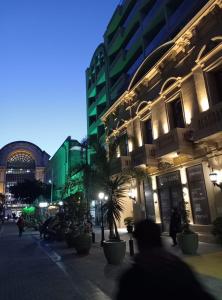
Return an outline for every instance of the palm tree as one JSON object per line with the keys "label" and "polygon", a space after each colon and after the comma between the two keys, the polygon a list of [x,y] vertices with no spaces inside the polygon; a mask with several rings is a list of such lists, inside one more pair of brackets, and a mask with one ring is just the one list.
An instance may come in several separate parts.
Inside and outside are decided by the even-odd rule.
{"label": "palm tree", "polygon": [[120,221],[121,215],[124,209],[124,203],[123,199],[126,197],[128,189],[128,184],[127,184],[129,179],[127,176],[121,175],[116,177],[105,182],[104,187],[108,195],[108,199],[104,206],[105,211],[108,224],[109,224],[110,236],[109,236],[111,240],[115,240],[120,241],[120,238],[117,227],[117,221]]}

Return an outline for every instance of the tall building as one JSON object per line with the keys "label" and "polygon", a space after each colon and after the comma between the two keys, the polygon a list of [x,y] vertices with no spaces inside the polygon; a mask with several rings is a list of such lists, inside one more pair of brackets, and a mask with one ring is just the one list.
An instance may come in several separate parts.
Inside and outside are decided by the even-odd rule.
{"label": "tall building", "polygon": [[105,134],[104,127],[101,121],[101,116],[115,101],[128,86],[137,69],[144,59],[149,56],[152,58],[152,64],[172,46],[171,41],[176,35],[200,9],[208,0],[197,0],[193,1],[187,0],[124,0],[116,9],[110,21],[104,34],[104,41],[96,49],[86,72],[87,108],[87,127],[88,137],[92,140],[103,142],[105,141]]}
{"label": "tall building", "polygon": [[222,215],[222,71],[222,1],[210,0],[197,13],[177,34],[172,40],[171,47],[162,53],[154,61],[152,55],[148,56],[141,64],[132,78],[127,88],[109,108],[102,117],[106,130],[106,143],[116,144],[116,156],[113,160],[112,174],[114,175],[129,167],[141,167],[147,174],[147,178],[139,180],[132,180],[131,185],[130,197],[125,199],[126,206],[130,207],[135,218],[151,217],[162,226],[163,231],[168,231],[171,211],[175,207],[182,209],[185,200],[189,211],[189,219],[194,229],[202,233],[210,232],[212,221],[217,217]]}
{"label": "tall building", "polygon": [[[66,139],[51,158],[47,170],[48,178],[50,178],[52,186],[52,191],[51,198],[52,202],[57,202],[64,198],[69,197],[67,196],[83,193],[83,187],[81,183],[81,179],[83,175],[82,171],[78,169],[85,160],[85,154],[84,150],[79,147],[79,141],[75,140],[68,136]],[[71,185],[71,180],[78,181],[79,184]],[[76,171],[74,175],[73,173],[74,169]]]}

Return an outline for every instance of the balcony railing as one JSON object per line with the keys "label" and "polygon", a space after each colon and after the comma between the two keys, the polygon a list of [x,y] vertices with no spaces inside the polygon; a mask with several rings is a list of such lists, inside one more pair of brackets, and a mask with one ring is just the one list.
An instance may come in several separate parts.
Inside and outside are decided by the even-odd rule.
{"label": "balcony railing", "polygon": [[157,139],[154,142],[156,146],[156,153],[157,157],[166,156],[167,156],[175,152],[178,154],[185,154],[192,155],[193,153],[193,149],[192,142],[186,137],[189,135],[190,129],[186,128],[176,128],[161,136]]}
{"label": "balcony railing", "polygon": [[199,140],[203,138],[206,138],[220,132],[222,132],[222,103],[217,103],[219,104],[215,105],[208,110],[201,113],[195,118],[192,121],[193,126],[194,130],[194,141]]}
{"label": "balcony railing", "polygon": [[149,144],[144,144],[144,145],[133,150],[131,154],[132,166],[136,167],[141,165],[144,164],[148,166],[157,166],[157,161],[155,158],[156,151],[155,150],[155,145]]}
{"label": "balcony railing", "polygon": [[119,156],[121,157],[113,158],[111,161],[111,175],[117,174],[119,173],[125,169],[130,168],[131,164],[131,157],[129,156]]}

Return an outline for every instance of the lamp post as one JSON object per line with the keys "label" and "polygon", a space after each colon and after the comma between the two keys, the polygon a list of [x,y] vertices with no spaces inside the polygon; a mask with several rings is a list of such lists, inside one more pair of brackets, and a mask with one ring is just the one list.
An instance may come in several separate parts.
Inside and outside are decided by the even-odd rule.
{"label": "lamp post", "polygon": [[104,234],[104,226],[103,211],[103,200],[107,200],[108,198],[108,196],[107,196],[102,192],[101,191],[98,195],[98,196],[100,200],[100,206],[101,222],[101,246],[102,248],[105,239]]}
{"label": "lamp post", "polygon": [[52,204],[53,200],[53,167],[51,170],[51,179],[48,180],[48,181],[51,185],[51,189],[50,200],[50,204]]}

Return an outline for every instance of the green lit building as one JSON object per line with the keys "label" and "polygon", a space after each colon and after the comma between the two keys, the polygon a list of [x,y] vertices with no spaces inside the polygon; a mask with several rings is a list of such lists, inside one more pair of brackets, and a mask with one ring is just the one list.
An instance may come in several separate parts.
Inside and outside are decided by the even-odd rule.
{"label": "green lit building", "polygon": [[[79,146],[79,141],[75,140],[68,136],[67,138],[55,153],[52,157],[49,162],[48,171],[48,177],[52,184],[52,201],[55,202],[60,201],[61,199],[71,195],[75,195],[76,193],[83,192],[82,180],[83,176],[83,172],[79,168],[85,159],[83,150]],[[68,183],[72,180],[79,183],[67,189]]]}
{"label": "green lit building", "polygon": [[134,75],[137,69],[149,55],[153,64],[172,46],[171,42],[177,34],[200,9],[208,0],[197,0],[193,1],[187,0],[124,0],[117,7],[106,29],[103,42],[97,48],[94,53],[89,66],[86,71],[87,111],[87,130],[89,139],[103,143],[105,139],[105,131],[100,118],[103,114],[128,87],[130,81]]}

